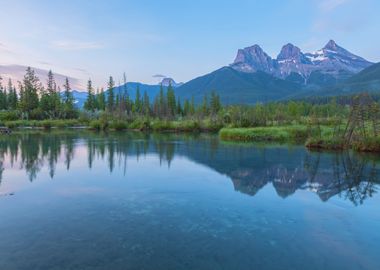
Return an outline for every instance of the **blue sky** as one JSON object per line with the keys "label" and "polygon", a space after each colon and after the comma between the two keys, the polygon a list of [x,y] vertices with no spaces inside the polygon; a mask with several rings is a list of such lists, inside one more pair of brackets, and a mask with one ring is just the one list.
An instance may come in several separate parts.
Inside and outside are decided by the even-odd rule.
{"label": "blue sky", "polygon": [[275,57],[284,44],[290,42],[298,46],[304,51],[314,51],[321,48],[331,39],[352,52],[375,62],[380,61],[380,17],[377,13],[380,9],[380,0],[304,0],[274,1],[234,0],[150,1],[146,0],[132,1],[97,1],[84,0],[78,1],[0,0],[0,64],[17,64],[34,66],[78,78],[84,81],[91,77],[97,85],[101,86],[105,84],[109,75],[113,75],[118,82],[125,70],[129,81],[158,82],[152,75],[161,74],[172,77],[177,81],[186,81],[212,71],[233,61],[238,48],[249,46],[257,43],[269,54]]}

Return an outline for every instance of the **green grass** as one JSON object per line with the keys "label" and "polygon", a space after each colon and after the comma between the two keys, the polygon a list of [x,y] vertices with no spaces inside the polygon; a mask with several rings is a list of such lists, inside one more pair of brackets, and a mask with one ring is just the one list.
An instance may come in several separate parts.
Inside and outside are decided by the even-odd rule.
{"label": "green grass", "polygon": [[76,127],[86,125],[86,123],[82,123],[81,121],[74,119],[69,119],[67,120],[21,120],[7,121],[0,123],[3,125],[7,127],[12,129],[19,128],[24,128],[28,127],[33,128],[43,128],[47,129],[54,128],[61,128]]}
{"label": "green grass", "polygon": [[347,148],[349,147],[345,145],[344,141],[340,138],[326,137],[322,138],[316,137],[311,137],[306,141],[305,146],[309,149],[313,149],[338,150],[342,150]]}
{"label": "green grass", "polygon": [[306,126],[299,126],[295,125],[293,126],[267,127],[243,128],[222,128],[219,133],[221,139],[226,140],[238,141],[253,142],[271,141],[275,142],[296,141],[305,141],[308,135],[308,131]]}

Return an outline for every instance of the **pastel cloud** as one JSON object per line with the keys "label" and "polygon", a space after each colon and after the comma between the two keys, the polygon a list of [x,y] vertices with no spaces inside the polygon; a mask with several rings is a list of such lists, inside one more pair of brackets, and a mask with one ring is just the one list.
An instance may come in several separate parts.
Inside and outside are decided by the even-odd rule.
{"label": "pastel cloud", "polygon": [[100,49],[104,47],[103,44],[96,42],[83,41],[65,40],[57,40],[59,41],[54,41],[51,43],[52,47],[57,48],[55,49],[70,50],[83,50],[96,49]]}

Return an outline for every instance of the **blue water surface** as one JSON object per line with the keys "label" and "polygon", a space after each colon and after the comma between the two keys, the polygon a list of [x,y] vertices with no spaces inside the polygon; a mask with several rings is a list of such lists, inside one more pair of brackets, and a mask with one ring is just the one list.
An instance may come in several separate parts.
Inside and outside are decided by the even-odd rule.
{"label": "blue water surface", "polygon": [[78,131],[55,132],[24,132],[0,137],[0,269],[198,269],[373,269],[380,270],[380,157],[372,155],[360,155],[352,152],[328,153],[308,152],[303,146],[285,145],[259,145],[224,143],[215,135],[191,135],[127,133],[112,133],[106,134]]}

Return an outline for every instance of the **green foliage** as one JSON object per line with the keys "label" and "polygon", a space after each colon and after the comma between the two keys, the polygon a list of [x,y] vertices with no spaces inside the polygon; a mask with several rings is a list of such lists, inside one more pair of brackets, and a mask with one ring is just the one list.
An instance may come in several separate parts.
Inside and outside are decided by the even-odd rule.
{"label": "green foliage", "polygon": [[13,111],[0,111],[0,120],[1,122],[8,121],[12,121],[16,120],[20,118],[20,113],[21,112],[12,110]]}
{"label": "green foliage", "polygon": [[109,125],[109,122],[105,119],[101,119],[97,120],[92,120],[89,124],[89,128],[95,130],[104,130],[108,129]]}
{"label": "green foliage", "polygon": [[115,120],[110,122],[109,127],[111,130],[115,130],[120,131],[127,129],[127,123],[124,121],[119,120]]}
{"label": "green foliage", "polygon": [[334,137],[326,137],[322,138],[318,137],[311,137],[306,141],[305,146],[310,149],[317,149],[336,150],[342,150],[348,147],[349,146],[345,145],[344,141],[342,138]]}
{"label": "green foliage", "polygon": [[108,84],[108,91],[107,106],[107,110],[111,112],[114,110],[115,106],[114,88],[115,84],[112,76],[110,76]]}
{"label": "green foliage", "polygon": [[94,94],[94,90],[92,86],[92,82],[91,79],[89,79],[87,85],[87,97],[86,101],[84,105],[84,109],[88,111],[93,112],[97,109],[96,103],[96,99]]}
{"label": "green foliage", "polygon": [[267,127],[245,128],[224,128],[220,130],[220,136],[223,140],[246,141],[260,142],[261,141],[274,141],[278,142],[291,141],[297,141],[301,139],[306,139],[307,135],[307,128],[304,126],[285,126],[283,127]]}

